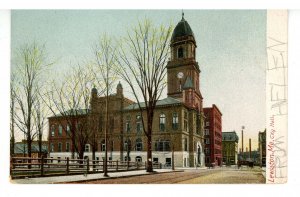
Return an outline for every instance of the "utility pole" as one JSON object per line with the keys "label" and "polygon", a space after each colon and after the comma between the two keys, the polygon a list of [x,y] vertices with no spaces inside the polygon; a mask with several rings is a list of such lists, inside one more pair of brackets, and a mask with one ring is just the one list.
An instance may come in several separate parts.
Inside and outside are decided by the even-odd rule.
{"label": "utility pole", "polygon": [[242,134],[242,156],[244,160],[244,145],[243,141],[244,137],[243,134],[244,136],[243,132],[245,131],[243,131],[245,128],[246,127],[242,126],[242,132],[241,130]]}

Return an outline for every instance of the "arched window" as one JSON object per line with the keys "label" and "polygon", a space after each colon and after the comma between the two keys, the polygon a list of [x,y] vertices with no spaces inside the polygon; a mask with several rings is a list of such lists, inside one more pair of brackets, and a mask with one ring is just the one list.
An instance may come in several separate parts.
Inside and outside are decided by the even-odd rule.
{"label": "arched window", "polygon": [[172,128],[175,130],[179,129],[178,128],[178,115],[175,111],[175,113],[173,113],[172,122]]}
{"label": "arched window", "polygon": [[136,162],[142,162],[142,157],[140,156],[138,156],[135,158]]}
{"label": "arched window", "polygon": [[142,151],[143,144],[141,139],[139,137],[136,141],[136,148],[135,146],[136,150],[137,151]]}
{"label": "arched window", "polygon": [[182,47],[179,47],[177,51],[177,57],[179,58],[183,58],[184,54],[184,51]]}
{"label": "arched window", "polygon": [[59,125],[58,130],[58,135],[61,136],[62,136],[62,127],[63,126]]}
{"label": "arched window", "polygon": [[166,118],[165,114],[161,113],[163,114],[160,114],[159,125],[160,131],[165,131],[165,128]]}

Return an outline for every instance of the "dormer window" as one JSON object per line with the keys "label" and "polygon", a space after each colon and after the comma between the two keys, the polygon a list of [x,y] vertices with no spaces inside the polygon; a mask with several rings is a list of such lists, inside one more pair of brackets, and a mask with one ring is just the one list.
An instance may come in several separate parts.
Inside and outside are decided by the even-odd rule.
{"label": "dormer window", "polygon": [[183,55],[184,51],[182,47],[179,47],[177,53],[177,57],[179,58],[183,58],[183,57],[184,53]]}

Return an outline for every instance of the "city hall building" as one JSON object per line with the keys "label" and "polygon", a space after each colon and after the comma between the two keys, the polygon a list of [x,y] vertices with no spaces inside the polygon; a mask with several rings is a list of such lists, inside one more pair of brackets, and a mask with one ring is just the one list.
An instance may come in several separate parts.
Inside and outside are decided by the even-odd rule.
{"label": "city hall building", "polygon": [[[187,21],[183,17],[174,30],[171,39],[171,57],[167,64],[167,98],[158,101],[155,109],[153,125],[152,146],[152,160],[168,166],[172,164],[172,152],[174,152],[174,163],[176,167],[200,167],[205,165],[204,142],[204,123],[205,119],[203,109],[203,99],[200,89],[200,71],[199,66],[196,60],[196,41],[192,30]],[[108,160],[131,161],[136,161],[145,162],[147,157],[147,139],[143,131],[141,117],[146,117],[146,113],[140,111],[137,103],[125,97],[121,83],[116,86],[116,93],[109,96],[109,113],[108,122],[106,122],[105,107],[106,98],[98,96],[97,88],[93,88],[91,94],[90,109],[82,111],[78,118],[83,122],[87,122],[92,120],[98,133],[96,137],[97,146],[95,156],[96,160],[103,160],[106,148],[108,152]],[[55,116],[49,118],[49,141],[50,157],[63,159],[67,157],[71,157],[72,141],[67,134],[68,126],[61,124],[67,124],[63,117]],[[90,144],[86,144],[85,149],[84,156],[92,160],[92,153]],[[107,147],[105,147],[104,132],[108,123],[108,138]],[[145,104],[139,103],[142,107]]]}

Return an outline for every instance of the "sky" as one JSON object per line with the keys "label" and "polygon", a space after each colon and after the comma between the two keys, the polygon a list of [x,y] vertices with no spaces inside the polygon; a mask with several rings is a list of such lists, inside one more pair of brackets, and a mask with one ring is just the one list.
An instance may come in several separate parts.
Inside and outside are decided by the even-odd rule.
{"label": "sky", "polygon": [[[248,137],[252,138],[252,149],[256,149],[258,132],[265,129],[265,85],[266,47],[266,11],[262,10],[257,11],[237,10],[184,10],[184,17],[193,30],[197,44],[196,60],[198,61],[201,70],[200,77],[200,88],[203,98],[203,107],[209,107],[215,103],[222,113],[222,127],[223,132],[235,130],[240,137],[241,127],[245,126],[244,135],[245,139],[244,144],[248,147]],[[154,24],[161,25],[177,24],[181,19],[182,10],[86,10],[76,11],[54,10],[28,11],[16,10],[11,12],[11,44],[12,58],[18,48],[24,44],[36,42],[45,44],[49,57],[56,60],[55,69],[63,71],[67,69],[71,63],[87,60],[92,57],[92,49],[100,36],[106,33],[115,38],[125,35],[130,28],[135,26],[139,20],[150,18]],[[130,93],[125,90],[125,96],[131,97]],[[165,93],[162,98],[166,97]]]}

